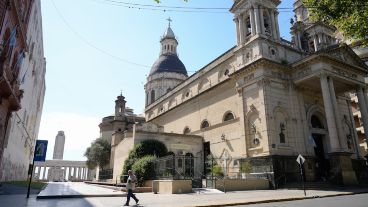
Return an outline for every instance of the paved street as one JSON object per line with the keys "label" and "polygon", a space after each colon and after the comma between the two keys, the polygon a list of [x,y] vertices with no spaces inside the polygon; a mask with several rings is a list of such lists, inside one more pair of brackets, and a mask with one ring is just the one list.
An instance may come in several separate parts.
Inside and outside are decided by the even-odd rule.
{"label": "paved street", "polygon": [[345,196],[333,197],[314,199],[301,200],[295,201],[283,202],[269,203],[265,204],[247,205],[240,205],[236,207],[309,207],[313,206],[318,207],[322,206],[325,207],[367,207],[368,205],[368,194],[360,194],[358,195],[351,195]]}

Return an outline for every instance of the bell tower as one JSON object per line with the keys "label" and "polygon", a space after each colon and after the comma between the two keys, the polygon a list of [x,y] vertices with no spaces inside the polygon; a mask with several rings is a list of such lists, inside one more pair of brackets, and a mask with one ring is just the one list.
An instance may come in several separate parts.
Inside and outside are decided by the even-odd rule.
{"label": "bell tower", "polygon": [[172,21],[170,17],[166,20],[168,21],[168,26],[163,36],[162,36],[160,41],[161,45],[161,50],[160,55],[168,54],[172,54],[177,55],[177,48],[178,42],[176,39],[176,37],[172,29],[171,28],[171,23]]}
{"label": "bell tower", "polygon": [[115,101],[115,120],[122,120],[125,115],[125,105],[126,103],[125,98],[122,94],[122,92],[117,98]]}
{"label": "bell tower", "polygon": [[292,20],[291,33],[293,37],[293,41],[296,47],[301,50],[312,53],[337,43],[335,36],[336,29],[333,25],[328,25],[320,21],[312,21],[309,17],[309,13],[308,8],[304,5],[302,0],[295,0],[294,5],[295,20]]}
{"label": "bell tower", "polygon": [[234,0],[234,4],[230,10],[234,15],[234,21],[236,25],[237,37],[237,44],[241,45],[250,41],[254,37],[261,36],[278,41],[280,40],[280,35],[278,21],[278,14],[277,7],[280,3],[280,0]]}

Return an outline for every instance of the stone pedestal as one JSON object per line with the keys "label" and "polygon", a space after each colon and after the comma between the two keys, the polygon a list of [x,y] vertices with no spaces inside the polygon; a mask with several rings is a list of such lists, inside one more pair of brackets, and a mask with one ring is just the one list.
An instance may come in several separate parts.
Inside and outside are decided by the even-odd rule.
{"label": "stone pedestal", "polygon": [[337,184],[350,185],[354,185],[358,184],[355,172],[353,169],[352,164],[351,158],[351,153],[345,152],[335,152],[329,154],[330,158],[330,177],[331,181],[337,183]]}

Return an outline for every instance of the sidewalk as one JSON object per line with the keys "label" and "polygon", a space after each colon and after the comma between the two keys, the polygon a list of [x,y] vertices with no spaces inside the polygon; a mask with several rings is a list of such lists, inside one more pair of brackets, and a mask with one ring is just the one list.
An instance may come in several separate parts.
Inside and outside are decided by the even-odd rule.
{"label": "sidewalk", "polygon": [[[139,205],[132,205],[130,206],[151,207],[202,207],[209,206],[213,207],[218,206],[244,205],[249,204],[295,200],[348,195],[363,193],[368,193],[368,188],[349,188],[342,190],[307,190],[307,195],[305,198],[303,190],[289,190],[285,189],[275,190],[263,190],[241,191],[237,191],[225,193],[217,192],[211,193],[211,191],[198,193],[184,194],[166,194],[138,193],[136,195],[140,200]],[[59,206],[82,207],[121,207],[125,201],[124,194],[110,189],[102,189],[99,187],[78,183],[63,183],[67,186],[62,187],[64,193],[54,197],[55,199],[38,199],[33,195],[27,200],[24,195],[0,195],[0,205],[6,207],[40,207]],[[78,193],[83,195],[77,198],[66,197],[65,194],[75,194],[75,190],[82,190]],[[60,188],[61,183],[49,183]],[[87,198],[83,193],[89,192]],[[73,189],[70,193],[66,193],[68,190]],[[116,197],[109,197],[111,195]]]}
{"label": "sidewalk", "polygon": [[93,197],[122,197],[126,194],[125,193],[115,190],[87,184],[83,183],[67,182],[50,182],[45,189],[40,192],[37,197],[39,199],[62,198],[72,198]]}

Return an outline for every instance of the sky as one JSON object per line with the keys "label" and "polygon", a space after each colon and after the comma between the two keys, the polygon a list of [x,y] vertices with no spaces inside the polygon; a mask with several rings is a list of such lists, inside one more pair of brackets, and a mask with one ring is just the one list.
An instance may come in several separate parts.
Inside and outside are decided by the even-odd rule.
{"label": "sky", "polygon": [[[151,0],[41,0],[43,28],[44,48],[46,63],[46,91],[38,139],[49,140],[47,159],[52,159],[53,147],[57,132],[61,130],[65,132],[66,140],[64,154],[64,160],[86,160],[83,154],[92,141],[99,137],[99,129],[98,125],[103,117],[113,114],[114,110],[114,101],[121,91],[126,99],[128,107],[133,108],[136,114],[144,114],[144,85],[151,66],[159,56],[160,46],[159,40],[167,27],[169,16],[172,20],[171,26],[179,42],[178,51],[179,57],[185,65],[189,75],[197,71],[232,47],[236,44],[235,24],[233,20],[233,14],[226,9],[206,10],[198,10],[191,12],[169,11],[159,6],[165,6],[207,8],[228,8],[232,6],[233,0],[191,0],[187,3],[180,0],[163,0],[159,5]],[[294,0],[283,0],[279,7],[279,22],[281,36],[286,39],[290,39],[290,20],[294,15],[291,8]],[[132,5],[126,3],[155,5],[154,10]]]}

